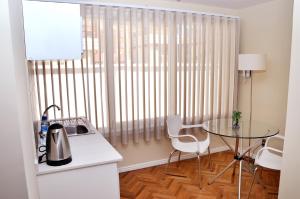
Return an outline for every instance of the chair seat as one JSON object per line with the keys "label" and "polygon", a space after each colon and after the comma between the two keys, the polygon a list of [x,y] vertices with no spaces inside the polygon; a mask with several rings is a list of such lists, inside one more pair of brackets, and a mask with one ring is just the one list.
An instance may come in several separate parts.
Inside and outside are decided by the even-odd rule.
{"label": "chair seat", "polygon": [[265,150],[263,151],[262,151],[261,155],[255,159],[255,164],[263,167],[275,170],[281,170],[282,161],[282,157],[281,156],[271,152],[269,150]]}
{"label": "chair seat", "polygon": [[[198,151],[196,142],[186,142],[177,141],[173,142],[173,147],[178,150],[183,152],[190,153],[197,153]],[[199,141],[200,153],[204,153],[208,148],[209,146],[209,142],[207,141]]]}

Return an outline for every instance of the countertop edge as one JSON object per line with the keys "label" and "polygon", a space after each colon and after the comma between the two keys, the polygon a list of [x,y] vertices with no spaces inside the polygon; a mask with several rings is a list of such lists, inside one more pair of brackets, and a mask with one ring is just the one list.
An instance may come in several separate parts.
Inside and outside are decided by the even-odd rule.
{"label": "countertop edge", "polygon": [[112,160],[106,161],[97,162],[88,164],[77,165],[75,166],[65,168],[61,168],[57,167],[57,169],[53,168],[55,169],[48,171],[43,171],[39,172],[39,170],[36,175],[39,176],[50,174],[52,174],[67,171],[73,170],[86,168],[90,167],[99,166],[103,165],[108,164],[116,163],[123,160],[122,156],[119,156],[121,157]]}
{"label": "countertop edge", "polygon": [[[77,153],[71,155],[76,155],[76,160],[73,164],[60,166],[54,166],[44,165],[45,163],[36,165],[36,176],[39,176],[72,170],[81,169],[89,167],[99,166],[107,164],[111,164],[116,163],[123,160],[123,158],[121,154],[106,140],[102,134],[98,133],[94,134],[84,135],[74,137],[70,137],[71,150],[75,146]],[[105,158],[93,158],[87,159],[83,158],[85,153],[89,153],[95,150],[100,153],[102,149],[101,147],[105,147],[103,148],[110,151],[110,155]],[[80,147],[80,145],[85,144],[91,140],[94,140],[91,143],[91,148],[84,147]],[[82,152],[78,153],[79,150],[83,150]],[[93,142],[95,139],[98,142]],[[101,146],[96,148],[95,146]],[[88,144],[84,146],[89,146]],[[46,166],[46,170],[45,167]]]}

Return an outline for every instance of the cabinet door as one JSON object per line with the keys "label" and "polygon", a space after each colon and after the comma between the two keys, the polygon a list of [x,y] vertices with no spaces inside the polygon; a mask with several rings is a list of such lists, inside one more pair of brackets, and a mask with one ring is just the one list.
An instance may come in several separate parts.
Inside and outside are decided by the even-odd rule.
{"label": "cabinet door", "polygon": [[49,174],[45,174],[38,176],[38,183],[40,195],[40,199],[120,199],[119,178],[118,171],[116,162],[110,164],[98,165],[89,167],[70,170],[54,173]]}
{"label": "cabinet door", "polygon": [[23,6],[24,24],[25,34],[26,56],[28,60],[47,60],[70,59],[78,59],[81,57],[82,49],[82,26],[80,12],[80,5],[78,4],[57,3],[49,2],[23,1]]}

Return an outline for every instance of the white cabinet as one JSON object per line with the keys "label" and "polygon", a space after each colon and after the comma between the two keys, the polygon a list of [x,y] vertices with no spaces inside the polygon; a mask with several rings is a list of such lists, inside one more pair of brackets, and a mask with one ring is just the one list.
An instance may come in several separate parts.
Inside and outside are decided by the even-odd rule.
{"label": "white cabinet", "polygon": [[120,199],[119,183],[119,179],[117,166],[116,162],[112,164],[97,165],[95,166],[82,168],[47,174],[38,176],[38,184],[40,192],[40,199],[85,199]]}
{"label": "white cabinet", "polygon": [[82,48],[82,26],[80,12],[80,4],[75,4],[59,3],[47,2],[29,1],[25,0],[23,4],[24,26],[25,34],[26,56],[28,60],[42,60],[75,59],[81,58]]}

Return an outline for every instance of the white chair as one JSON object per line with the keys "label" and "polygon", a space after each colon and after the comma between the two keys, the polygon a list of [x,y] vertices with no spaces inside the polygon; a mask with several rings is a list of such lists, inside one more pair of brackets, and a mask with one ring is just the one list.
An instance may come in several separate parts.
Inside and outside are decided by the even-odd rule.
{"label": "white chair", "polygon": [[283,141],[284,141],[284,136],[279,135],[275,135],[277,136],[269,137],[266,141],[264,147],[259,150],[256,155],[254,164],[255,166],[254,174],[253,177],[249,191],[248,196],[249,199],[250,195],[253,185],[255,181],[258,168],[266,168],[274,170],[281,170],[282,162],[282,157],[283,151],[269,146],[269,144],[270,140],[275,139],[279,139]]}
{"label": "white chair", "polygon": [[[198,161],[198,166],[199,184],[200,190],[201,188],[201,180],[200,175],[201,177],[200,158],[200,154],[202,154],[206,151],[208,151],[210,168],[211,168],[211,161],[209,143],[210,145],[210,136],[208,132],[206,138],[206,139],[202,141],[199,141],[195,136],[188,134],[179,135],[181,129],[186,129],[203,127],[202,126],[201,124],[193,125],[183,125],[182,122],[181,118],[178,114],[173,116],[169,116],[167,119],[168,133],[169,137],[171,140],[174,150],[170,153],[168,161],[168,166],[169,166],[171,158],[174,153],[178,151],[179,152],[178,161],[179,163],[180,159],[181,152],[191,153],[195,153],[197,155]],[[180,138],[190,138],[194,141],[190,142],[183,142],[178,139]]]}

